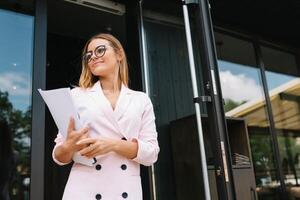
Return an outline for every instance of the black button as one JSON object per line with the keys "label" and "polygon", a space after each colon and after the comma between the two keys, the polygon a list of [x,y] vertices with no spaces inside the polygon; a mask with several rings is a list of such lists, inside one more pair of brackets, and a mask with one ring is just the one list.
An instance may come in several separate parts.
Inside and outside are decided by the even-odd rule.
{"label": "black button", "polygon": [[127,168],[128,167],[124,164],[122,164],[121,167],[122,170],[126,170]]}
{"label": "black button", "polygon": [[101,170],[102,166],[99,164],[98,164],[95,166],[96,170]]}
{"label": "black button", "polygon": [[121,139],[126,141],[127,139],[124,137]]}
{"label": "black button", "polygon": [[95,198],[98,200],[100,200],[102,198],[101,194],[96,194]]}
{"label": "black button", "polygon": [[122,195],[123,198],[127,198],[128,196],[129,195],[125,192],[123,192]]}

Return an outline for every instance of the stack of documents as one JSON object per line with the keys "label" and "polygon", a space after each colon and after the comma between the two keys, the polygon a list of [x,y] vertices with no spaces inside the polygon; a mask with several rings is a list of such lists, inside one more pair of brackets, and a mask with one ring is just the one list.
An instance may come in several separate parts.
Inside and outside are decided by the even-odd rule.
{"label": "stack of documents", "polygon": [[[48,107],[53,118],[57,126],[59,131],[63,136],[65,138],[67,137],[68,131],[68,126],[70,118],[71,117],[73,117],[75,121],[75,129],[77,130],[81,128],[82,128],[82,126],[80,122],[79,116],[72,99],[71,92],[70,88],[59,88],[61,89],[48,90],[44,90],[38,89],[45,102]],[[81,156],[79,153],[75,153],[73,157],[73,161],[76,162],[90,166],[92,166],[94,162],[94,159],[89,159],[86,157]]]}

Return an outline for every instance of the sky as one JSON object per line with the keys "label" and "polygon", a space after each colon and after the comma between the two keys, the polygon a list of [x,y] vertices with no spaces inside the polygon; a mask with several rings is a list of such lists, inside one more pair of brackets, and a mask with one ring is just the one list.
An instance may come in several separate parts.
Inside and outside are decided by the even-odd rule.
{"label": "sky", "polygon": [[15,109],[25,111],[31,104],[32,71],[33,61],[34,18],[31,16],[25,15],[18,13],[0,9],[0,25],[1,29],[0,34],[0,90],[9,92],[9,99],[12,103]]}
{"label": "sky", "polygon": [[[258,68],[229,62],[220,60],[219,59],[218,63],[221,85],[223,98],[227,99],[231,99],[238,102],[244,101],[248,101],[263,96],[263,89],[262,85],[260,72]],[[268,88],[269,91],[296,78],[292,76],[266,71],[266,76]]]}

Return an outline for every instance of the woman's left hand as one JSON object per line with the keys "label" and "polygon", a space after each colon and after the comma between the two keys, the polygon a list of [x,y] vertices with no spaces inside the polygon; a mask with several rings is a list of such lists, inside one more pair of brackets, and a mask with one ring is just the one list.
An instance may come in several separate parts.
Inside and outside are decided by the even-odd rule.
{"label": "woman's left hand", "polygon": [[78,145],[82,145],[84,144],[88,145],[88,146],[79,151],[80,155],[85,156],[89,158],[91,158],[108,153],[112,151],[114,151],[114,149],[116,145],[116,140],[109,139],[105,138],[86,138],[77,142]]}

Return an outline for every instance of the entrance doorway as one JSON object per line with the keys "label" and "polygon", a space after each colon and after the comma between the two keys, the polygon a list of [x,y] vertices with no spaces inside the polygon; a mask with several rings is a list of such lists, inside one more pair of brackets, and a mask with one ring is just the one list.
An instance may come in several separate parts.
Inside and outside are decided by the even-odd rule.
{"label": "entrance doorway", "polygon": [[[120,40],[127,54],[131,55],[133,51],[129,44],[132,44],[131,35],[128,36],[126,28],[130,22],[126,23],[129,17],[125,13],[125,5],[115,3],[112,5],[106,4],[110,1],[97,1],[100,2],[106,2],[105,5],[100,3],[99,5],[83,4],[66,1],[48,1],[48,20],[47,43],[47,52],[46,89],[77,86],[81,71],[81,55],[84,45],[89,38],[98,33],[110,33]],[[45,161],[46,165],[45,188],[45,200],[61,199],[68,178],[71,165],[60,167],[53,162],[51,156],[55,138],[57,133],[57,129],[53,120],[49,112],[46,112],[46,132]],[[129,58],[129,70],[131,82],[130,87],[134,89],[140,88],[138,79],[143,77],[135,75],[139,73],[138,67],[135,60]],[[149,199],[149,186],[147,176],[147,170],[141,170],[144,199]],[[139,59],[137,55],[135,59]]]}

